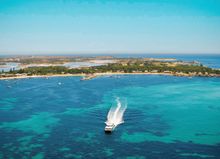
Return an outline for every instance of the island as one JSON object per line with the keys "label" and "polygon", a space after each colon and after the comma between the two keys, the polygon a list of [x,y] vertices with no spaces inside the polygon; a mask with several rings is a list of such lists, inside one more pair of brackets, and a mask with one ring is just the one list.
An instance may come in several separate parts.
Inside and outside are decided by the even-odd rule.
{"label": "island", "polygon": [[97,56],[93,57],[67,56],[21,56],[17,57],[8,57],[0,58],[1,67],[8,63],[19,63],[19,68],[12,68],[8,71],[0,70],[0,79],[30,78],[37,77],[62,76],[82,76],[82,80],[88,80],[94,78],[98,76],[106,75],[123,74],[157,74],[164,75],[183,76],[187,76],[192,77],[192,76],[215,77],[220,77],[220,70],[208,67],[197,61],[184,61],[178,60],[174,58],[121,58],[110,56]]}

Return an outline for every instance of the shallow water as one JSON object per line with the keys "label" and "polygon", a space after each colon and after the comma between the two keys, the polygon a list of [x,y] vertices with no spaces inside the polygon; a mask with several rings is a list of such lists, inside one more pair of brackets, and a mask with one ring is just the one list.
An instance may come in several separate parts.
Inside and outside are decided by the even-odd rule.
{"label": "shallow water", "polygon": [[68,62],[70,63],[65,63],[63,66],[70,68],[77,68],[84,67],[99,66],[104,64],[100,64],[89,62]]}
{"label": "shallow water", "polygon": [[[124,75],[122,76],[100,77],[87,81],[80,81],[80,77],[55,77],[47,79],[43,78],[11,80],[0,81],[0,159],[11,158],[35,159],[86,158],[146,158],[150,159],[161,158],[165,159],[180,158],[220,158],[220,78],[202,78],[194,77],[192,78],[154,75]],[[121,98],[126,99],[127,105],[127,109],[124,116],[124,123],[118,126],[114,132],[110,135],[104,134],[104,129],[107,113],[111,106],[116,104],[115,98]]]}
{"label": "shallow water", "polygon": [[1,65],[0,66],[0,72],[9,72],[11,70],[19,70],[20,68],[20,63],[10,62],[5,63],[7,64]]}

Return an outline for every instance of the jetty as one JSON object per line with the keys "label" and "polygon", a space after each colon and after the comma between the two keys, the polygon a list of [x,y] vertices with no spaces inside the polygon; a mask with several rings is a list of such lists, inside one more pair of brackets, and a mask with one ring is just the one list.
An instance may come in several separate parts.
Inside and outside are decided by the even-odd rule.
{"label": "jetty", "polygon": [[89,80],[97,77],[98,76],[94,74],[91,74],[83,76],[81,80],[83,81],[84,80]]}

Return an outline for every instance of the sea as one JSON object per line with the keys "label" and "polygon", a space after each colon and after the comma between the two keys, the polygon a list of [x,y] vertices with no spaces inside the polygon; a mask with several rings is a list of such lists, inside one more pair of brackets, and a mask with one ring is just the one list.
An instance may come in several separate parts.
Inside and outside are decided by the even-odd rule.
{"label": "sea", "polygon": [[[7,80],[0,80],[0,159],[94,159],[146,159],[220,159],[220,78],[216,77],[179,77],[164,75],[114,75],[110,76],[103,76],[81,82],[81,77],[61,77],[39,78]],[[124,122],[118,125],[112,133],[106,134],[104,130],[108,112],[111,107],[118,104],[119,99],[126,107],[123,118]],[[170,58],[176,58],[189,61],[195,60],[215,68],[220,68],[220,55],[204,55],[200,56],[194,55],[163,55],[163,57]],[[132,57],[153,57],[153,55],[132,55]],[[131,55],[117,55],[121,57],[131,57]]]}

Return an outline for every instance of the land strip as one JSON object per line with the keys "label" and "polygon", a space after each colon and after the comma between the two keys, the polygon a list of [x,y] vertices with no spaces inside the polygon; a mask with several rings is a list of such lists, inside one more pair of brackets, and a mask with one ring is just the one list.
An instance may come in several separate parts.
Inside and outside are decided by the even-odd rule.
{"label": "land strip", "polygon": [[[60,66],[60,63],[55,62],[56,64],[48,62],[46,66],[42,66],[42,63],[37,63],[40,65],[36,66],[34,65],[36,64],[33,59],[34,63],[28,64],[32,67],[23,67],[18,70],[11,70],[8,72],[0,72],[0,79],[4,79],[27,78],[39,77],[62,76],[83,76],[82,80],[86,80],[94,78],[98,76],[106,75],[125,74],[157,74],[162,75],[185,76],[191,76],[214,77],[220,77],[220,70],[207,67],[196,61],[189,62],[183,61],[179,61],[175,59],[166,59],[144,58],[124,58],[102,57],[97,57],[99,58],[94,57],[90,58],[86,57],[86,58],[81,57],[73,58],[71,56],[71,60],[75,59],[74,60],[78,62],[89,62],[94,61],[97,63],[101,62],[104,60],[110,61],[103,64],[96,66],[86,66],[75,68],[71,68],[63,66]],[[5,62],[9,62],[6,60],[1,60],[0,61]],[[54,59],[60,61],[58,57]],[[66,60],[69,58],[63,58]],[[30,59],[26,60],[30,62]],[[39,58],[36,59],[39,61]]]}

